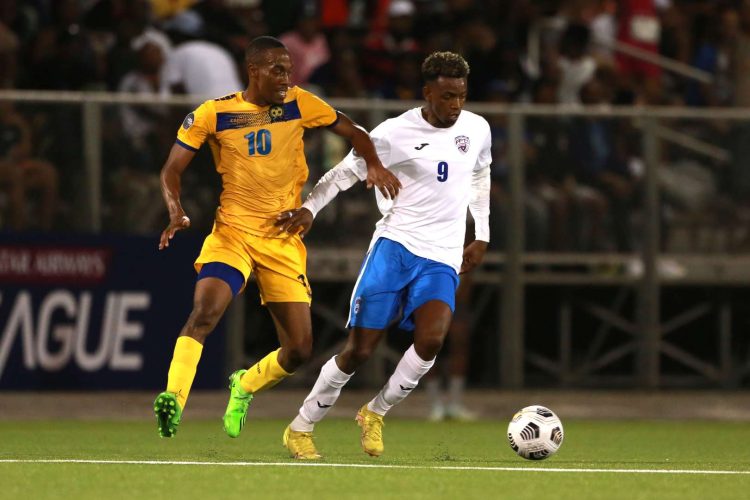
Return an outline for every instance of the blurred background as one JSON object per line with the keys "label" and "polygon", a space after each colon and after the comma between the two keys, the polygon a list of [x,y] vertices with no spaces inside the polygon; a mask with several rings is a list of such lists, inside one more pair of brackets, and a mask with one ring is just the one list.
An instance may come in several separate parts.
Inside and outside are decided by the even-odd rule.
{"label": "blurred background", "polygon": [[[211,226],[221,184],[205,147],[183,177],[183,203],[194,224],[166,252],[157,252],[158,235],[168,221],[157,177],[183,117],[201,101],[245,88],[244,48],[253,37],[272,34],[287,44],[295,64],[294,83],[317,93],[367,128],[421,103],[420,63],[435,50],[459,51],[471,65],[468,108],[488,118],[493,134],[491,246],[484,266],[463,279],[454,323],[439,372],[472,388],[746,388],[750,375],[750,172],[750,1],[724,0],[2,0],[0,12],[0,389],[157,389],[163,386],[174,340],[190,310],[194,276],[191,264]],[[307,388],[343,340],[351,290],[378,216],[373,194],[358,185],[338,198],[318,216],[306,243],[309,248],[308,274],[314,291],[315,360],[284,385]],[[272,323],[251,283],[209,341],[196,378],[197,388],[219,388],[230,371],[248,365],[277,345]],[[310,172],[307,189],[347,153],[347,144],[326,131],[310,130],[304,138]],[[379,387],[412,340],[396,330],[351,385]]]}

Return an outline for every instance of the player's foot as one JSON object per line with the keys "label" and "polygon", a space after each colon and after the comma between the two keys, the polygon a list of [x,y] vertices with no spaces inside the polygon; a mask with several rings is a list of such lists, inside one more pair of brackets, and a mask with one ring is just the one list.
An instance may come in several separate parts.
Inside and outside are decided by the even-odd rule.
{"label": "player's foot", "polygon": [[442,403],[438,403],[433,405],[428,418],[432,422],[438,422],[443,421],[446,417],[446,411],[445,407]]}
{"label": "player's foot", "polygon": [[382,433],[382,429],[384,425],[383,416],[376,413],[368,409],[366,403],[358,412],[356,416],[356,420],[361,429],[361,444],[364,452],[371,456],[380,456],[384,449]]}
{"label": "player's foot", "polygon": [[303,460],[316,460],[322,458],[315,446],[313,440],[312,432],[293,431],[290,426],[287,426],[283,435],[283,444],[289,451],[292,458]]}
{"label": "player's foot", "polygon": [[445,416],[449,419],[464,422],[471,422],[477,420],[477,414],[467,408],[461,404],[451,404],[446,407],[446,411]]}
{"label": "player's foot", "polygon": [[228,403],[223,419],[223,424],[225,432],[231,437],[238,437],[244,425],[246,419],[248,407],[253,398],[252,394],[247,392],[241,387],[240,380],[243,375],[247,370],[242,369],[236,371],[230,375],[229,380],[230,397]]}
{"label": "player's foot", "polygon": [[157,396],[154,402],[154,411],[158,426],[159,436],[169,438],[174,437],[181,419],[182,410],[174,394],[170,392],[163,392]]}

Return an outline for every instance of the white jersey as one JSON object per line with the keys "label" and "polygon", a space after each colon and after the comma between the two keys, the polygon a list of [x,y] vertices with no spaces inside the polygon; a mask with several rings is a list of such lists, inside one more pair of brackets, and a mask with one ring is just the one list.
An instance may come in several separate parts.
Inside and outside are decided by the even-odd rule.
{"label": "white jersey", "polygon": [[[476,239],[489,241],[489,166],[491,162],[491,137],[489,125],[485,119],[469,111],[462,111],[454,125],[448,128],[435,128],[423,118],[421,108],[414,108],[393,119],[388,119],[374,129],[370,134],[381,162],[397,176],[403,187],[394,200],[387,199],[375,188],[378,207],[383,216],[377,224],[370,246],[379,238],[384,237],[400,243],[415,255],[444,263],[459,271],[461,266],[466,226],[466,213],[469,206],[476,223]],[[323,177],[303,205],[315,215],[339,190],[348,188],[357,180],[364,180],[367,176],[366,163],[351,151],[343,161]]]}

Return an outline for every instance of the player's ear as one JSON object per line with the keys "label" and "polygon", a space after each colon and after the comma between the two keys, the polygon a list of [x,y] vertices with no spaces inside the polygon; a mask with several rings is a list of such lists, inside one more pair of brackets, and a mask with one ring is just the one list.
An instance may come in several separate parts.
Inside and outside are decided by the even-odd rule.
{"label": "player's ear", "polygon": [[431,95],[431,89],[429,85],[427,84],[425,84],[422,89],[423,98],[428,101]]}

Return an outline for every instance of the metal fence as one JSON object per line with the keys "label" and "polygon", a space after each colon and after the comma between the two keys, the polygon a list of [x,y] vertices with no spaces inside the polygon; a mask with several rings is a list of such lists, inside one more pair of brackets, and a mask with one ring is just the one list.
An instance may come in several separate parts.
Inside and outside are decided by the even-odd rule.
{"label": "metal fence", "polygon": [[[566,385],[619,384],[644,387],[683,384],[734,387],[745,384],[750,368],[750,349],[742,305],[750,274],[750,150],[750,110],[658,107],[568,107],[475,102],[466,107],[490,120],[493,131],[493,246],[485,264],[474,275],[474,327],[491,325],[493,340],[483,352],[482,381],[516,388],[535,382]],[[160,98],[124,94],[2,91],[0,104],[12,107],[32,125],[34,153],[55,164],[60,171],[64,212],[58,229],[79,232],[158,232],[165,219],[158,188],[158,171],[183,116],[201,100],[191,97]],[[378,213],[371,196],[360,187],[344,195],[319,216],[310,239],[309,275],[313,283],[339,283],[340,293],[314,302],[313,311],[329,332],[342,330],[347,296]],[[619,202],[605,184],[543,179],[545,171],[563,170],[542,140],[557,139],[568,166],[577,170],[586,162],[569,153],[580,138],[595,155],[607,127],[612,147],[625,147],[621,167],[633,183],[624,216],[614,212]],[[210,227],[219,187],[209,158],[197,158],[183,192],[189,212],[193,209],[198,230]],[[348,99],[328,100],[368,128],[420,102]],[[312,130],[306,137],[306,150],[311,171],[309,186],[344,155],[347,147],[330,134]],[[241,303],[233,313],[232,364],[242,363],[245,316]],[[537,316],[536,294],[555,290],[554,305]],[[695,331],[705,331],[707,339],[694,341]],[[144,123],[151,135],[139,134]],[[567,209],[555,204],[565,197]]]}

